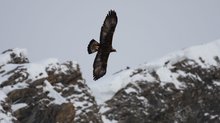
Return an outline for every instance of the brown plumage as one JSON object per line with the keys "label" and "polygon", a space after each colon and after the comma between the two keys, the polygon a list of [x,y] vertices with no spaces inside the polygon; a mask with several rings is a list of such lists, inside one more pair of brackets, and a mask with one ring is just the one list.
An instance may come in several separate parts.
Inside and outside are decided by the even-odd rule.
{"label": "brown plumage", "polygon": [[106,74],[107,68],[107,63],[109,55],[112,52],[116,52],[116,50],[112,48],[112,42],[113,36],[117,23],[117,16],[115,11],[114,10],[110,10],[104,21],[104,22],[101,28],[100,37],[100,43],[99,43],[93,39],[90,42],[87,48],[89,54],[93,53],[97,51],[97,54],[94,61],[93,66],[93,76],[94,80],[96,80],[100,78]]}

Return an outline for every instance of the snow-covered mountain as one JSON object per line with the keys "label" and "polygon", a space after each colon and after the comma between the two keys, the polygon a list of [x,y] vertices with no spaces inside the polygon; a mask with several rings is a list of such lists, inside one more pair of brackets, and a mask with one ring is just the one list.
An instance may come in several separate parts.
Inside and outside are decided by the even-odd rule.
{"label": "snow-covered mountain", "polygon": [[30,63],[27,57],[27,53],[25,49],[11,49],[3,52],[0,56],[0,123],[13,123],[11,122],[20,123],[70,123],[74,122],[83,123],[88,123],[88,121],[94,122],[102,122],[100,116],[98,112],[98,107],[94,98],[91,94],[90,90],[83,79],[80,71],[79,66],[75,61],[69,61],[61,63],[56,59],[50,59],[37,63]]}
{"label": "snow-covered mountain", "polygon": [[134,68],[127,68],[123,69],[109,77],[104,77],[98,81],[87,83],[83,78],[79,68],[79,64],[74,61],[69,61],[61,63],[56,59],[50,59],[37,63],[33,63],[28,60],[26,50],[22,49],[11,49],[4,52],[0,55],[0,123],[92,123],[182,123],[211,122],[216,123],[220,122],[220,44],[220,40],[210,43],[196,46],[172,53],[156,61],[144,64]]}
{"label": "snow-covered mountain", "polygon": [[109,78],[101,79],[101,81],[97,81],[90,86],[94,94],[99,105],[101,105],[101,109],[102,119],[107,123],[181,123],[198,123],[205,122],[220,123],[220,54],[220,40],[209,43],[192,47],[172,53],[158,60],[138,66],[137,68],[125,68]]}

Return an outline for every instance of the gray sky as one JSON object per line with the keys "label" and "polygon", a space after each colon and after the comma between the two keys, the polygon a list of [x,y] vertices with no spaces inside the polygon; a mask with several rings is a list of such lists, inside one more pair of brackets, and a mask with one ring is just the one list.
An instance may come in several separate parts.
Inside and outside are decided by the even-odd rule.
{"label": "gray sky", "polygon": [[136,1],[132,0],[117,0],[105,1],[97,0],[89,1],[59,0],[38,0],[34,1],[30,0],[0,0],[0,47],[1,51],[11,48],[19,47],[28,49],[29,58],[31,62],[40,61],[49,58],[57,58],[61,61],[71,60],[75,60],[79,62],[83,76],[88,82],[92,82],[92,66],[95,55],[88,55],[86,49],[89,42],[92,38],[99,40],[100,29],[105,17],[110,9],[116,10],[118,17],[118,24],[113,39],[113,47],[117,49],[117,53],[111,53],[108,63],[108,71],[106,76],[108,76],[119,70],[129,66],[134,67],[146,62],[152,61],[161,57],[171,52],[185,48],[190,46],[209,42],[220,38],[220,0],[140,0]]}

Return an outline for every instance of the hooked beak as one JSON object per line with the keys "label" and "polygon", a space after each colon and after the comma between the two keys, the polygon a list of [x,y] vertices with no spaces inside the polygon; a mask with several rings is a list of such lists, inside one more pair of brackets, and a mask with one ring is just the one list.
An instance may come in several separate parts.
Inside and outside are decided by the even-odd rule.
{"label": "hooked beak", "polygon": [[116,49],[112,49],[111,52],[117,52]]}

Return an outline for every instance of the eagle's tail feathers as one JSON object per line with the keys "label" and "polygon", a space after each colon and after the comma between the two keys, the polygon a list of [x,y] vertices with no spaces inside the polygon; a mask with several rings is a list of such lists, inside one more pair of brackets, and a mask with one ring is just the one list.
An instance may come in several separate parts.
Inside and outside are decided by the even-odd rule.
{"label": "eagle's tail feathers", "polygon": [[99,44],[96,40],[92,39],[89,44],[87,48],[89,54],[91,54],[97,51],[98,51],[99,47]]}

